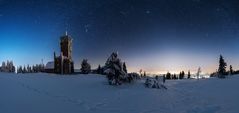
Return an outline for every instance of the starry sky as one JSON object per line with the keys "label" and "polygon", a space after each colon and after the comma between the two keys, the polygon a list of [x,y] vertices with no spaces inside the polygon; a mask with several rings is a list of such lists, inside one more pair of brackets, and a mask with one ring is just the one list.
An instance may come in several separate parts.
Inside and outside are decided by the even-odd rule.
{"label": "starry sky", "polygon": [[165,73],[169,71],[175,74],[181,70],[188,71],[188,70],[195,71],[200,66],[205,74],[216,70],[218,63],[218,58],[221,53],[224,56],[227,63],[232,65],[235,69],[239,69],[239,44],[239,1],[235,0],[0,0],[0,62],[7,60],[13,60],[16,65],[33,64],[41,63],[41,58],[46,63],[53,60],[53,52],[60,54],[59,42],[60,36],[64,35],[66,30],[73,39],[73,57],[76,69],[80,67],[80,63],[84,57],[88,59],[93,68],[96,68],[98,64],[104,65],[107,58],[113,51],[117,51],[121,59],[126,62],[130,71],[138,71],[142,69],[150,73]]}

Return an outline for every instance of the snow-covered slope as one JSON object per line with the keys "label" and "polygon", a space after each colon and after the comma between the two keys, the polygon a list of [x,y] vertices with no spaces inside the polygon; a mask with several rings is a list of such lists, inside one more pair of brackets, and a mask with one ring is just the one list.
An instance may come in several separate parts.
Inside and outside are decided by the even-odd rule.
{"label": "snow-covered slope", "polygon": [[143,86],[143,81],[138,81],[133,84],[128,84],[120,86],[109,86],[106,81],[105,77],[100,75],[81,75],[63,76],[51,74],[8,74],[0,73],[0,113],[238,113],[239,111],[239,76],[235,76],[225,79],[219,79],[215,78],[200,80],[184,80],[166,81],[166,85],[169,90],[148,89]]}

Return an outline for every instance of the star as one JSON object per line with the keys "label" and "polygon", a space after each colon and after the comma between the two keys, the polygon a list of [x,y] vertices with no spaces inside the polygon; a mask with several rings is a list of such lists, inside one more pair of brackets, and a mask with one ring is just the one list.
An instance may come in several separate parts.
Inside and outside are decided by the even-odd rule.
{"label": "star", "polygon": [[148,10],[144,13],[149,14],[152,12],[149,10]]}
{"label": "star", "polygon": [[87,24],[83,27],[85,27],[85,32],[87,33],[89,30],[90,24]]}

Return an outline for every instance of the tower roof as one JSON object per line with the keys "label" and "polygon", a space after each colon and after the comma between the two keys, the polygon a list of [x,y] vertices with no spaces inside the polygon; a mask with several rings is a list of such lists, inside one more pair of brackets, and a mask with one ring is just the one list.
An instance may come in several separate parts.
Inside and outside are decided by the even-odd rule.
{"label": "tower roof", "polygon": [[66,30],[65,35],[61,36],[61,40],[71,40],[73,39],[69,36],[67,31]]}

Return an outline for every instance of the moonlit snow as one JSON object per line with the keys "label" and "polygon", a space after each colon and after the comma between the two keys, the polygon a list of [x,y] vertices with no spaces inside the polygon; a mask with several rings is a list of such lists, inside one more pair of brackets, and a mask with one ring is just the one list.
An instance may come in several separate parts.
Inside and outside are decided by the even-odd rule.
{"label": "moonlit snow", "polygon": [[158,89],[153,89],[145,88],[142,79],[131,84],[127,84],[120,86],[109,86],[106,79],[103,75],[96,75],[92,74],[86,75],[78,75],[66,76],[51,74],[47,74],[43,73],[39,74],[14,74],[0,73],[0,113],[238,113],[239,109],[238,104],[239,106],[239,76],[235,75],[226,79],[213,78],[197,80],[168,80],[165,85],[167,86],[168,90]]}

